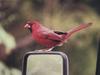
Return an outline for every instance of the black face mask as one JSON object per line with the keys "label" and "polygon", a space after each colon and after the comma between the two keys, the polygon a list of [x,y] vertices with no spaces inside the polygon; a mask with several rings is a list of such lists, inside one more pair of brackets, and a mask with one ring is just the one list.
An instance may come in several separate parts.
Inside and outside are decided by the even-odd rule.
{"label": "black face mask", "polygon": [[32,32],[32,28],[28,28],[30,32]]}

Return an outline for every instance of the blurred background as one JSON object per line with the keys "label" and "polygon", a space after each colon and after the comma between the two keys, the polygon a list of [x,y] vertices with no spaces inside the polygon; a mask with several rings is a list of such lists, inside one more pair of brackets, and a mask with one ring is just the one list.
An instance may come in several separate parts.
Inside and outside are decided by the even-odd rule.
{"label": "blurred background", "polygon": [[97,52],[97,40],[99,39],[100,35],[99,30],[100,32],[100,3],[99,5],[100,1],[98,0],[0,0],[0,75],[21,75],[22,65],[22,61],[23,55],[27,52],[32,51],[43,48],[43,47],[35,42],[32,38],[30,32],[29,32],[26,30],[24,28],[25,23],[29,20],[38,20],[45,26],[54,30],[65,31],[66,31],[73,27],[74,26],[78,25],[81,23],[85,23],[92,22],[93,24],[91,27],[84,30],[72,36],[72,38],[66,43],[62,46],[61,47],[57,47],[53,50],[65,52],[68,55],[70,63],[70,75],[95,75],[96,62]]}

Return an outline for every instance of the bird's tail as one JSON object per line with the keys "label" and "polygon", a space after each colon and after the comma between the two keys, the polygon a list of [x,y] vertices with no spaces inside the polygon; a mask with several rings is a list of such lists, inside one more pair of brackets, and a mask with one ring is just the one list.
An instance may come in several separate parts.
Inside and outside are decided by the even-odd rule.
{"label": "bird's tail", "polygon": [[85,24],[81,24],[78,26],[73,28],[67,32],[67,33],[71,35],[72,34],[76,32],[86,28],[92,25],[92,23],[89,23]]}
{"label": "bird's tail", "polygon": [[64,36],[65,40],[63,42],[67,41],[73,33],[77,32],[88,27],[92,25],[92,23],[89,23],[85,24],[81,24],[78,26],[73,28],[68,31],[67,30],[67,35]]}

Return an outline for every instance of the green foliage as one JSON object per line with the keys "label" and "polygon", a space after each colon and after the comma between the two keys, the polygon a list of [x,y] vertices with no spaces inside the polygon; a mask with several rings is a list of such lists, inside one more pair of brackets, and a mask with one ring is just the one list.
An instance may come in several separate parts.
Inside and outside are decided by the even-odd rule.
{"label": "green foliage", "polygon": [[21,72],[18,70],[14,68],[11,69],[6,66],[5,64],[0,61],[0,75],[21,75]]}
{"label": "green foliage", "polygon": [[14,49],[16,45],[16,43],[14,37],[10,34],[5,31],[1,25],[0,27],[0,44],[4,44],[6,49],[5,48],[5,53],[8,54],[10,54],[12,49]]}

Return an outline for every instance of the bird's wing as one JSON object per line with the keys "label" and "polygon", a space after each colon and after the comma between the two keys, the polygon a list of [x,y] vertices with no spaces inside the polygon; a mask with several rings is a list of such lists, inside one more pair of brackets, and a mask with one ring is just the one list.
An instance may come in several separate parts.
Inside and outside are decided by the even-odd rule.
{"label": "bird's wing", "polygon": [[55,31],[53,32],[59,35],[67,34],[67,32],[65,32]]}
{"label": "bird's wing", "polygon": [[43,36],[44,34],[44,38],[55,42],[61,42],[62,40],[62,38],[58,35],[54,33],[44,33]]}

